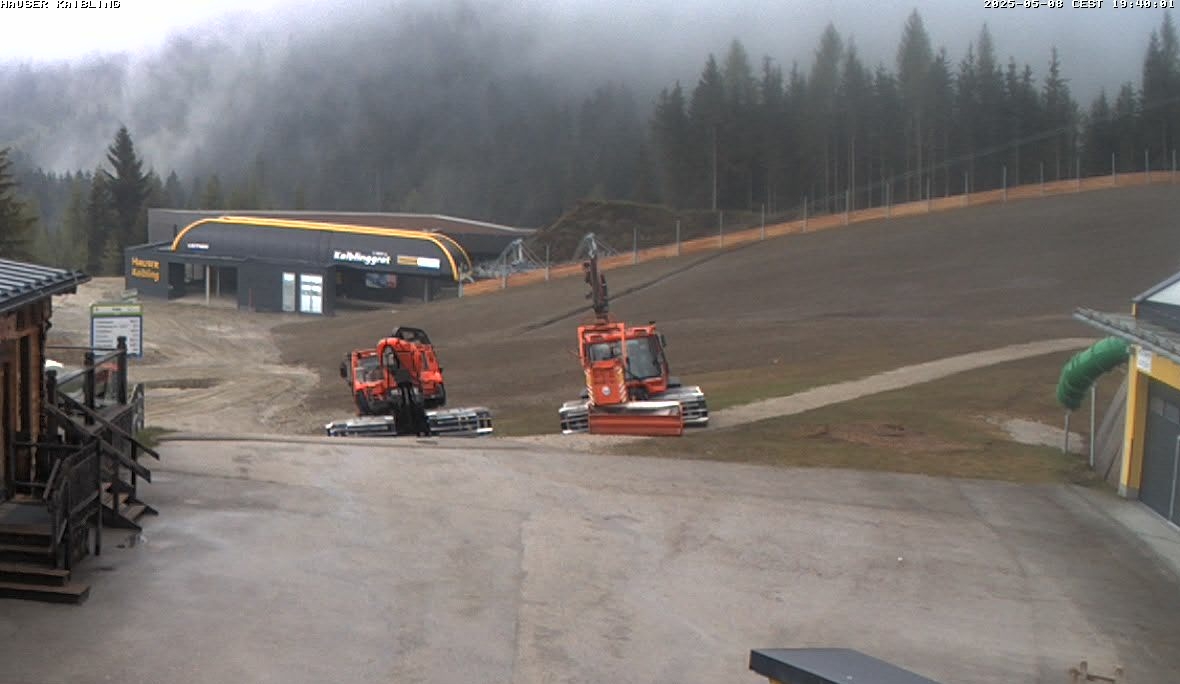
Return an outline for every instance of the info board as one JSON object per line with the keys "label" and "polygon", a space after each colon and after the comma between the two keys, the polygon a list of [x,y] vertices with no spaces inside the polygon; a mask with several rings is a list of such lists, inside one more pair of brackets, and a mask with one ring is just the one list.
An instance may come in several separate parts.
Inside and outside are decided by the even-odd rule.
{"label": "info board", "polygon": [[119,302],[97,302],[90,305],[91,327],[91,347],[95,349],[116,349],[119,336],[125,337],[129,358],[142,358],[143,341],[142,304]]}

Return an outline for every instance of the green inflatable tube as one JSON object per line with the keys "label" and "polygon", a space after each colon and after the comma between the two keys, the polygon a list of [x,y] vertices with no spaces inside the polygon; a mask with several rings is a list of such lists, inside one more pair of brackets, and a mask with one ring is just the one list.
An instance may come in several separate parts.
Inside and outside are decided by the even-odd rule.
{"label": "green inflatable tube", "polygon": [[1063,406],[1072,411],[1080,407],[1086,393],[1097,378],[1125,362],[1130,352],[1129,345],[1125,340],[1115,337],[1108,337],[1072,357],[1065,365],[1062,370],[1056,393],[1057,400]]}

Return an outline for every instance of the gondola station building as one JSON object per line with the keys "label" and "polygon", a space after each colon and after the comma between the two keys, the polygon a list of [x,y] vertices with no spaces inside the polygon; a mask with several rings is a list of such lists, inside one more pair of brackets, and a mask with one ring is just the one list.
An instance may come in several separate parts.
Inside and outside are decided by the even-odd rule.
{"label": "gondola station building", "polygon": [[511,242],[533,231],[440,216],[384,214],[281,212],[275,215],[149,210],[149,243],[125,249],[125,285],[145,297],[176,298],[201,295],[208,301],[236,300],[237,308],[261,312],[283,312],[331,315],[346,301],[400,301],[408,298],[421,301],[458,295],[463,278],[473,270],[472,250],[478,258],[494,257]]}

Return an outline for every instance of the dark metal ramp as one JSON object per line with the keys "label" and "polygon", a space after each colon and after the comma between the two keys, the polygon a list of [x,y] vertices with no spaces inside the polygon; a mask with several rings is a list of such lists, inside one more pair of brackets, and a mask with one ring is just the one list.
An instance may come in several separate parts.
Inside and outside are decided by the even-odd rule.
{"label": "dark metal ramp", "polygon": [[802,649],[760,649],[751,651],[749,668],[755,672],[781,684],[940,684],[933,680],[851,649],[831,648],[806,648]]}

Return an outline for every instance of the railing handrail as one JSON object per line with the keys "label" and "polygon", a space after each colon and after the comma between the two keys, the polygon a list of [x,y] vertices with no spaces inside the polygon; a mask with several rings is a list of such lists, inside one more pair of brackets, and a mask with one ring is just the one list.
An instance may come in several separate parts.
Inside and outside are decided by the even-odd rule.
{"label": "railing handrail", "polygon": [[[75,468],[88,457],[98,457],[98,445],[94,439],[85,444],[75,446],[76,451],[56,461],[43,498],[51,515],[51,550],[55,558],[63,536],[68,530],[71,524],[71,518],[101,495],[100,484],[96,481],[94,491],[79,503],[74,501],[71,486],[71,476]],[[102,467],[97,463],[95,467]]]}
{"label": "railing handrail", "polygon": [[124,438],[134,442],[136,446],[158,460],[160,460],[159,454],[154,450],[144,445],[132,435],[114,423],[67,395],[61,395],[60,399],[72,405],[70,406],[85,413],[107,428]]}
{"label": "railing handrail", "polygon": [[[111,442],[105,440],[98,435],[87,432],[71,419],[70,415],[57,408],[46,406],[46,408],[63,420],[85,439],[95,441],[98,448],[111,455],[119,464],[147,481],[151,482],[151,471],[128,458],[121,450],[114,447]],[[141,444],[134,438],[127,438],[146,450],[151,450]],[[118,426],[110,426],[125,435]],[[159,456],[152,452],[158,461]]]}
{"label": "railing handrail", "polygon": [[44,486],[44,490],[42,496],[42,501],[48,501],[50,493],[55,485],[61,466],[61,464],[64,458],[55,460],[53,466]]}

